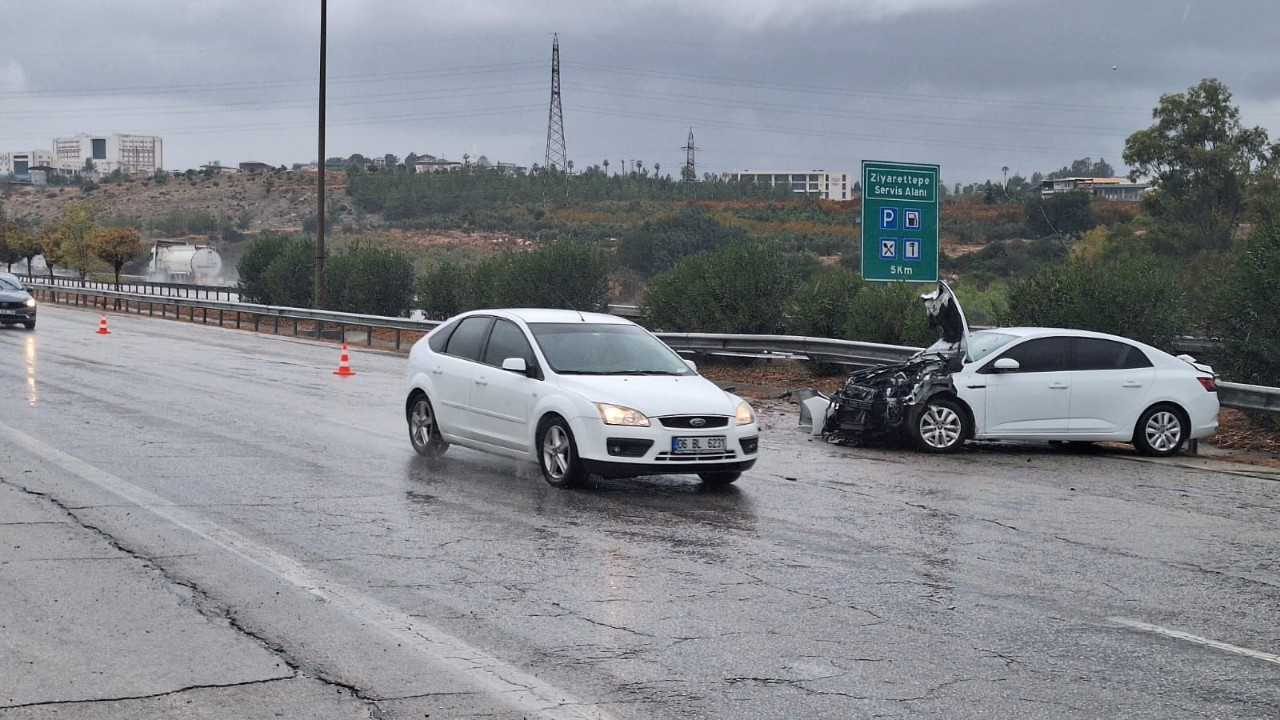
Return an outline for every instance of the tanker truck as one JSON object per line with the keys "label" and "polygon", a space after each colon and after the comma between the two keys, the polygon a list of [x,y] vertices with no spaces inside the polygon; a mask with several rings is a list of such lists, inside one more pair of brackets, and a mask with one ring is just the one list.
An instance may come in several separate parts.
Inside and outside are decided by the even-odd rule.
{"label": "tanker truck", "polygon": [[149,278],[156,282],[215,285],[219,283],[222,266],[221,258],[215,249],[206,245],[196,245],[181,241],[158,240],[153,246],[148,267]]}

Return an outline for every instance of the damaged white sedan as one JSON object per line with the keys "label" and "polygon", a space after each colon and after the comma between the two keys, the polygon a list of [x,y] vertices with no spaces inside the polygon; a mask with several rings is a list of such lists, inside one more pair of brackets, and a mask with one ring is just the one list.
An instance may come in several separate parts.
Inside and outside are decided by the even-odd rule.
{"label": "damaged white sedan", "polygon": [[1108,441],[1131,443],[1140,453],[1156,456],[1173,455],[1189,440],[1207,437],[1216,432],[1219,407],[1213,370],[1187,356],[1174,356],[1134,340],[1095,332],[1046,328],[1003,328],[969,332],[960,306],[947,284],[939,282],[937,290],[922,297],[933,325],[942,329],[942,339],[905,362],[856,371],[831,398],[821,433],[833,442],[862,442],[905,434],[921,451],[954,452],[968,440],[1009,440],[1087,442]]}

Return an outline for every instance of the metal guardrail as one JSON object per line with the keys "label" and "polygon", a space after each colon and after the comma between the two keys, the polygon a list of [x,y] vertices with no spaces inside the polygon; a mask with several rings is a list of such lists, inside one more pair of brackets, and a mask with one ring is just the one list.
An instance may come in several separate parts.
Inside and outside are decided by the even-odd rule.
{"label": "metal guardrail", "polygon": [[[73,304],[116,309],[153,315],[158,306],[162,317],[170,315],[181,319],[184,309],[190,321],[208,323],[212,314],[216,312],[215,322],[221,326],[232,325],[238,329],[250,324],[255,331],[269,330],[277,334],[310,334],[316,337],[338,336],[346,341],[350,328],[364,329],[366,346],[383,345],[402,351],[405,343],[404,333],[424,334],[440,324],[436,321],[420,320],[181,297],[162,296],[32,282],[31,286],[42,299],[58,302],[59,298],[74,298]],[[868,366],[905,360],[922,348],[802,336],[657,332],[657,336],[677,352],[780,359],[797,359],[855,366]],[[1223,407],[1280,414],[1280,388],[1224,382],[1218,382],[1219,401]],[[387,331],[393,336],[389,339],[375,338],[375,331]]]}
{"label": "metal guardrail", "polygon": [[1218,382],[1219,401],[1222,406],[1243,410],[1276,413],[1280,413],[1280,388],[1225,382]]}
{"label": "metal guardrail", "polygon": [[226,286],[154,282],[123,276],[118,286],[113,282],[87,279],[82,282],[75,276],[55,275],[51,280],[48,276],[32,275],[21,277],[30,284],[49,285],[59,287],[94,289],[136,293],[169,297],[202,298],[216,300],[225,298],[229,301],[239,300],[239,289],[236,285]]}
{"label": "metal guardrail", "polygon": [[[249,327],[255,331],[269,331],[275,334],[321,337],[335,337],[346,343],[351,329],[363,330],[366,347],[383,346],[402,351],[406,343],[428,332],[440,323],[433,321],[347,313],[182,297],[164,296],[80,287],[65,287],[32,281],[29,286],[42,301],[116,310],[137,314],[156,315],[239,329]],[[381,331],[388,337],[378,337],[377,332]],[[413,338],[406,338],[405,333],[411,333]]]}

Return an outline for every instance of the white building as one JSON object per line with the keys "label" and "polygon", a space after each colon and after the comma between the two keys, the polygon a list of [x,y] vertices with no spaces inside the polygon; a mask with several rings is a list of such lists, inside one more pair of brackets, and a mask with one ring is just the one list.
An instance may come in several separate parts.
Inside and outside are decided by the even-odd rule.
{"label": "white building", "polygon": [[27,177],[31,168],[51,166],[53,162],[53,154],[47,150],[32,150],[18,152],[0,153],[0,175],[12,175],[20,177]]}
{"label": "white building", "polygon": [[852,199],[852,187],[847,173],[834,173],[823,170],[795,171],[770,170],[764,171],[744,170],[725,172],[722,177],[729,182],[756,183],[768,184],[772,187],[783,186],[790,186],[793,193],[828,200],[844,201]]}
{"label": "white building", "polygon": [[1041,182],[1040,192],[1042,197],[1047,197],[1055,194],[1079,190],[1087,192],[1098,198],[1118,201],[1137,202],[1151,186],[1151,182],[1145,179],[1131,180],[1122,177],[1102,178],[1066,177],[1045,180]]}
{"label": "white building", "polygon": [[160,137],[117,133],[106,136],[97,136],[82,134],[71,137],[60,137],[53,140],[54,167],[64,172],[78,173],[84,170],[87,161],[92,160],[94,169],[97,173],[106,174],[118,169],[125,173],[138,174],[150,174],[163,169],[163,143]]}
{"label": "white building", "polygon": [[456,170],[462,168],[464,164],[428,155],[419,155],[412,164],[414,173],[442,172]]}

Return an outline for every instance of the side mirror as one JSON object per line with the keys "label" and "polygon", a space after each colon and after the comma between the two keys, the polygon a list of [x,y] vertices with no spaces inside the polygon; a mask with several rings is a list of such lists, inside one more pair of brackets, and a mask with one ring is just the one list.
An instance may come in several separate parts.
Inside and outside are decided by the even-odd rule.
{"label": "side mirror", "polygon": [[692,360],[688,359],[684,359],[685,364],[693,371],[696,373],[697,369],[696,363]]}
{"label": "side mirror", "polygon": [[1017,360],[1007,357],[1003,357],[996,360],[993,365],[993,369],[999,372],[1010,372],[1020,370],[1020,365]]}
{"label": "side mirror", "polygon": [[513,357],[504,359],[501,366],[503,370],[514,372],[520,374],[528,374],[528,366],[524,358]]}

